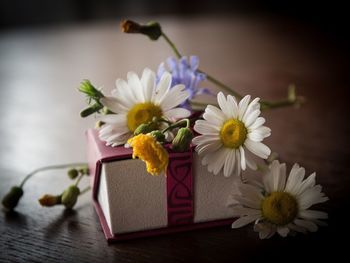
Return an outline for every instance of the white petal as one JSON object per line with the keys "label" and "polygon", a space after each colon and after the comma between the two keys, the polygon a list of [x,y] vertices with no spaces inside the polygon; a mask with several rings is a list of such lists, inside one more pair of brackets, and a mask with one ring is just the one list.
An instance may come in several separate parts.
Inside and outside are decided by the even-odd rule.
{"label": "white petal", "polygon": [[250,132],[249,134],[248,132],[247,138],[251,140],[252,141],[256,142],[260,142],[265,138],[262,135],[256,132]]}
{"label": "white petal", "polygon": [[192,143],[195,145],[205,144],[214,142],[219,141],[220,141],[220,137],[217,135],[202,135],[198,136],[195,136],[197,137],[193,138]]}
{"label": "white petal", "polygon": [[316,180],[315,182],[316,173],[314,173],[312,174],[303,181],[300,186],[299,189],[296,190],[296,194],[299,195],[303,194],[305,191],[306,190],[314,186],[315,186]]}
{"label": "white petal", "polygon": [[238,119],[241,120],[244,115],[246,111],[251,98],[250,95],[246,95],[239,103],[239,110]]}
{"label": "white petal", "polygon": [[99,133],[108,133],[112,131],[114,126],[112,125],[107,124],[105,125],[104,125],[100,128]]}
{"label": "white petal", "polygon": [[286,171],[285,173],[286,166],[285,164],[281,164],[276,160],[272,162],[271,167],[271,174],[273,178],[273,186],[272,191],[283,191],[285,186],[286,176]]}
{"label": "white petal", "polygon": [[248,127],[254,123],[260,114],[261,113],[260,110],[256,110],[254,111],[248,115],[245,122],[244,122],[246,127]]}
{"label": "white petal", "polygon": [[210,161],[208,165],[208,171],[214,173],[214,175],[217,175],[221,170],[224,164],[226,155],[228,154],[229,149],[222,147],[221,149],[217,150]]}
{"label": "white petal", "polygon": [[234,197],[236,198],[235,199],[242,205],[249,208],[260,209],[261,209],[261,200],[257,201],[256,199],[248,197],[249,196],[242,196],[238,195]]}
{"label": "white petal", "polygon": [[239,205],[235,205],[232,207],[233,213],[233,217],[251,216],[257,216],[261,217],[261,211],[257,209],[247,208]]}
{"label": "white petal", "polygon": [[111,136],[106,140],[106,144],[107,146],[111,146],[113,147],[121,145],[126,143],[129,138],[130,138],[132,134],[128,132],[129,133],[121,134],[115,134]]}
{"label": "white petal", "polygon": [[229,107],[230,111],[230,118],[237,118],[238,116],[238,105],[235,98],[233,96],[229,95],[228,95],[227,99],[227,103]]}
{"label": "white petal", "polygon": [[241,174],[241,164],[240,166],[241,160],[240,161],[241,157],[241,156],[239,151],[235,151],[236,159],[236,163],[235,167],[236,167],[235,171],[235,175],[238,176],[242,175]]}
{"label": "white petal", "polygon": [[246,170],[246,163],[245,154],[244,150],[242,146],[239,147],[239,148],[241,159],[240,165],[241,165],[242,170]]}
{"label": "white petal", "polygon": [[100,99],[100,101],[102,104],[102,105],[106,107],[110,110],[115,113],[125,113],[126,109],[123,105],[119,104],[118,100],[112,97],[104,97]]}
{"label": "white petal", "polygon": [[208,105],[205,110],[205,113],[203,114],[203,118],[214,125],[220,127],[220,129],[222,125],[226,118],[222,111],[220,111],[217,107],[210,105]]}
{"label": "white petal", "polygon": [[251,131],[254,132],[261,134],[264,138],[265,138],[271,135],[271,129],[265,126],[260,126],[260,127],[253,130]]}
{"label": "white petal", "polygon": [[309,231],[312,232],[316,232],[318,230],[318,226],[314,223],[310,221],[307,220],[295,219],[294,222],[297,225],[303,227]]}
{"label": "white petal", "polygon": [[265,122],[266,121],[265,118],[261,117],[258,117],[255,121],[254,123],[249,126],[246,127],[250,130],[254,130],[262,126]]}
{"label": "white petal", "polygon": [[181,84],[180,84],[171,88],[169,92],[166,94],[165,95],[163,99],[160,103],[160,105],[164,112],[165,111],[166,111],[184,103],[188,98],[191,95],[185,90],[185,86]]}
{"label": "white petal", "polygon": [[178,119],[185,118],[191,115],[191,112],[188,110],[184,108],[174,108],[169,110],[164,113],[164,116],[170,119]]}
{"label": "white petal", "polygon": [[253,130],[251,129],[249,130],[248,128],[248,132],[249,132],[247,137],[253,141],[255,141],[259,142],[263,140],[265,138],[271,135],[271,129],[267,127],[263,126],[262,126],[257,129]]}
{"label": "white petal", "polygon": [[116,82],[116,88],[115,92],[111,93],[113,94],[113,96],[120,98],[125,105],[129,108],[130,108],[135,104],[137,103],[137,100],[133,93],[131,89],[128,85],[126,81],[122,79],[117,79]]}
{"label": "white petal", "polygon": [[286,188],[285,190],[291,193],[296,195],[297,192],[300,187],[301,184],[305,175],[305,169],[297,164],[294,164],[291,170],[286,184]]}
{"label": "white petal", "polygon": [[246,139],[244,144],[247,148],[250,151],[254,154],[264,159],[267,159],[271,152],[271,150],[264,144],[260,142],[256,142],[249,140],[251,139]]}
{"label": "white petal", "polygon": [[225,148],[221,148],[223,149],[218,150],[218,160],[215,167],[214,167],[213,171],[214,175],[217,175],[221,170],[223,166],[225,161],[225,157],[228,153],[229,149]]}
{"label": "white petal", "polygon": [[305,219],[311,219],[309,220],[316,219],[326,219],[328,218],[328,214],[326,212],[314,210],[303,210],[299,211],[299,216]]}
{"label": "white petal", "polygon": [[155,95],[154,96],[154,101],[156,104],[160,104],[161,103],[168,92],[170,88],[171,84],[172,78],[171,74],[168,72],[164,72],[157,86]]}
{"label": "white petal", "polygon": [[111,93],[113,98],[119,104],[123,107],[125,111],[126,111],[133,106],[133,103],[129,100],[126,97],[123,91],[121,93],[118,88],[114,88]]}
{"label": "white petal", "polygon": [[[224,169],[224,176],[227,177],[231,176],[235,163],[235,154],[236,150],[232,149],[233,150],[228,151],[228,153],[225,160]],[[239,163],[235,164],[238,165],[239,165]]]}
{"label": "white petal", "polygon": [[276,227],[268,223],[262,222],[263,223],[258,223],[254,225],[254,230],[255,232],[259,232],[259,238],[262,239],[267,239],[271,237],[275,234],[276,230]]}
{"label": "white petal", "polygon": [[301,209],[307,209],[311,206],[315,204],[324,202],[328,200],[329,200],[321,191],[321,186],[315,186],[315,187],[307,189],[304,193],[298,196],[299,204]]}
{"label": "white petal", "polygon": [[285,237],[288,235],[289,231],[288,227],[277,227],[277,231],[280,236]]}
{"label": "white petal", "polygon": [[126,115],[124,114],[109,114],[105,115],[101,115],[99,118],[100,121],[111,124],[126,124]]}
{"label": "white petal", "polygon": [[[203,155],[202,162],[200,163],[205,166],[212,162],[212,159],[216,156],[217,152],[221,150],[221,144],[217,149],[211,150],[206,150],[199,149],[202,150],[201,155]],[[216,148],[215,142],[214,144],[210,144],[210,147],[214,148],[215,146]]]}
{"label": "white petal", "polygon": [[130,132],[129,131],[125,132],[126,131],[122,132],[118,132],[116,131],[112,133],[106,140],[107,142],[112,141],[121,141],[123,137],[124,138],[127,137],[126,134],[130,134]]}
{"label": "white petal", "polygon": [[246,122],[247,118],[253,111],[261,109],[260,108],[260,104],[258,103],[260,99],[261,98],[255,98],[248,106],[246,111],[243,117],[242,116],[242,121],[245,122]]}
{"label": "white petal", "polygon": [[133,93],[138,102],[145,102],[145,99],[142,85],[140,80],[136,73],[132,72],[129,72],[127,73],[128,85]]}
{"label": "white petal", "polygon": [[200,155],[204,155],[211,152],[214,152],[219,149],[222,145],[220,141],[215,141],[215,142],[204,144],[198,145],[196,148],[197,153]]}
{"label": "white petal", "polygon": [[232,118],[231,110],[228,103],[227,102],[227,101],[224,94],[221,92],[219,92],[217,96],[217,100],[220,107],[223,113],[225,114],[226,118]]}
{"label": "white petal", "polygon": [[198,120],[195,122],[194,129],[194,130],[200,134],[218,134],[220,130],[219,127],[216,126],[212,124],[207,121],[203,120]]}
{"label": "white petal", "polygon": [[155,87],[156,82],[155,81],[155,76],[154,72],[147,68],[145,68],[142,75],[141,79],[141,83],[142,83],[145,100],[149,102],[152,101],[153,94]]}
{"label": "white petal", "polygon": [[232,225],[232,228],[239,228],[248,224],[254,221],[260,217],[258,216],[255,215],[251,216],[245,216],[237,219],[237,221],[236,219]]}

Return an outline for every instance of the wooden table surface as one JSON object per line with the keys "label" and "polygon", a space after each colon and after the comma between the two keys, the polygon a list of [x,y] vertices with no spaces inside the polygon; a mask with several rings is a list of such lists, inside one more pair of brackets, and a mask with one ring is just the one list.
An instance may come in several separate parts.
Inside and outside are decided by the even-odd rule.
{"label": "wooden table surface", "polygon": [[[61,206],[49,209],[40,207],[36,199],[44,193],[58,193],[70,183],[63,171],[46,172],[38,175],[25,185],[25,195],[14,213],[0,212],[0,261],[9,262],[179,262],[194,260],[201,262],[236,262],[254,259],[300,259],[304,253],[313,257],[339,256],[343,248],[340,237],[346,237],[347,223],[346,210],[349,206],[348,194],[350,185],[349,164],[349,137],[350,127],[348,119],[349,81],[348,64],[344,47],[316,30],[294,22],[258,17],[237,16],[232,18],[202,17],[192,18],[158,17],[164,29],[178,45],[184,54],[195,54],[200,56],[202,68],[243,93],[268,99],[277,99],[285,96],[287,84],[296,83],[299,93],[307,97],[307,103],[299,110],[288,108],[265,112],[268,126],[272,128],[272,135],[267,141],[273,151],[279,152],[281,160],[290,164],[297,162],[304,166],[309,174],[316,170],[318,178],[330,200],[324,207],[329,213],[328,227],[322,228],[316,233],[286,238],[275,237],[261,242],[251,226],[236,230],[223,227],[129,241],[110,245],[106,243],[89,195],[83,196],[73,211],[65,211]],[[94,125],[93,118],[81,119],[78,113],[85,104],[83,97],[76,90],[81,80],[86,78],[110,92],[116,78],[125,78],[128,71],[133,70],[139,73],[146,66],[154,69],[172,53],[164,41],[152,42],[142,36],[121,34],[117,20],[69,27],[53,27],[0,32],[0,197],[4,195],[12,185],[18,184],[27,172],[44,165],[86,160],[84,130]]]}

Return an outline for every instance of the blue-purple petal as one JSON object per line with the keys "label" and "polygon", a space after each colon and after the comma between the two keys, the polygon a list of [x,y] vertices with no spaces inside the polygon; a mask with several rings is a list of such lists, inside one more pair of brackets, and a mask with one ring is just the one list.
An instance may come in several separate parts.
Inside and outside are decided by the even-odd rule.
{"label": "blue-purple petal", "polygon": [[[200,88],[200,83],[206,79],[206,75],[204,73],[198,72],[199,62],[199,58],[196,56],[192,56],[188,59],[185,55],[178,60],[173,57],[169,57],[165,63],[160,64],[157,74],[157,82],[160,80],[161,76],[165,71],[169,70],[172,76],[172,87],[179,84],[183,84],[190,95],[188,99],[189,101],[195,96],[199,94],[211,94],[216,95],[212,93],[207,89]],[[188,101],[184,103],[188,105]]]}
{"label": "blue-purple petal", "polygon": [[199,58],[196,56],[191,56],[190,59],[190,65],[192,70],[195,71],[198,69],[199,65]]}

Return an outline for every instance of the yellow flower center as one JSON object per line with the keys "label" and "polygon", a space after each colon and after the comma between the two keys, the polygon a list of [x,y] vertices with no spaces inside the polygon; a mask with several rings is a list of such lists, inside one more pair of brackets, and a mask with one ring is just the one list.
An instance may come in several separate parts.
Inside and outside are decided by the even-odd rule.
{"label": "yellow flower center", "polygon": [[148,134],[140,134],[128,140],[128,142],[133,148],[133,158],[137,157],[142,160],[146,163],[146,167],[148,172],[153,175],[158,175],[162,172],[166,170],[168,164],[169,158],[168,153],[158,141],[152,136]]}
{"label": "yellow flower center", "polygon": [[136,128],[141,124],[150,122],[155,117],[156,117],[160,118],[162,115],[162,111],[160,107],[150,102],[145,102],[147,103],[142,103],[136,104],[131,108],[127,114],[127,125],[130,131],[134,132]]}
{"label": "yellow flower center", "polygon": [[237,119],[230,119],[225,122],[220,131],[220,137],[222,142],[225,147],[232,148],[238,148],[245,142],[247,135],[247,130],[243,122]]}
{"label": "yellow flower center", "polygon": [[288,193],[284,192],[273,192],[262,201],[262,213],[263,217],[272,223],[279,225],[286,225],[294,220],[298,213],[298,205],[297,200],[293,196]]}

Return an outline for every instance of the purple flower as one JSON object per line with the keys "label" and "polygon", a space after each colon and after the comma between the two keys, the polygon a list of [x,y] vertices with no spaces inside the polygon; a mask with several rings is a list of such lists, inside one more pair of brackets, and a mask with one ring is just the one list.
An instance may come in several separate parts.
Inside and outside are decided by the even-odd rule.
{"label": "purple flower", "polygon": [[165,71],[169,71],[172,75],[172,81],[171,85],[172,87],[176,85],[181,84],[185,85],[185,89],[190,93],[188,100],[191,100],[195,95],[204,94],[202,93],[210,94],[209,90],[204,88],[199,87],[199,84],[206,79],[206,75],[198,71],[199,61],[198,56],[190,56],[189,60],[185,55],[178,60],[173,57],[169,57],[165,64],[164,62],[160,64],[158,69],[157,76],[157,82]]}

